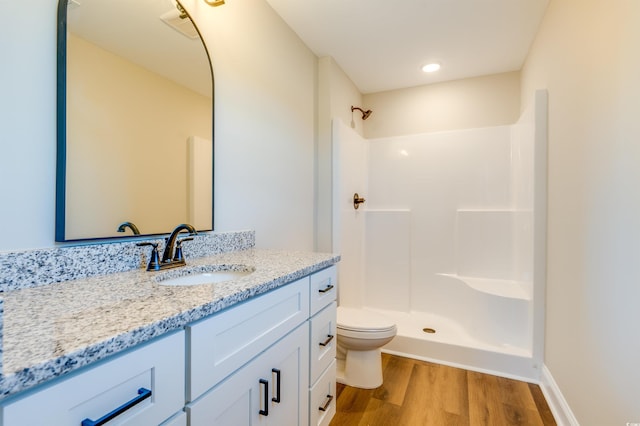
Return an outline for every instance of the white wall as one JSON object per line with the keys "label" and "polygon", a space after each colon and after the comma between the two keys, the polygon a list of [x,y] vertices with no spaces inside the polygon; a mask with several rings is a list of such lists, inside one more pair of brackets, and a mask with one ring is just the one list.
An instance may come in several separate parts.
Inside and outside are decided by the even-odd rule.
{"label": "white wall", "polygon": [[[248,0],[229,2],[223,7],[213,8],[201,1],[191,0],[184,2],[201,29],[213,61],[215,80],[215,226],[217,230],[256,229],[257,246],[309,250],[313,248],[315,91],[317,58],[281,20],[263,0]],[[0,27],[0,39],[3,62],[0,73],[3,84],[0,99],[0,179],[3,183],[3,196],[0,211],[0,251],[54,246],[55,164],[56,34],[56,0],[32,0],[21,2],[0,0],[0,15],[12,17]]]}
{"label": "white wall", "polygon": [[14,17],[0,26],[0,50],[3,56],[0,77],[3,82],[0,95],[0,181],[3,187],[0,208],[0,250],[52,246],[54,238],[55,173],[55,139],[56,125],[55,104],[56,82],[56,2],[49,0],[37,0],[26,2],[4,1],[0,1],[0,15]]}
{"label": "white wall", "polygon": [[549,88],[548,206],[548,252],[546,338],[545,362],[579,423],[583,425],[623,425],[627,422],[640,422],[640,343],[638,302],[640,298],[640,166],[640,2],[633,0],[552,0],[522,72],[522,99],[525,106],[536,88]]}
{"label": "white wall", "polygon": [[515,72],[498,74],[377,93],[363,95],[363,101],[367,108],[373,109],[373,113],[365,124],[365,138],[375,138],[425,133],[439,131],[505,125],[510,125],[518,120],[520,103],[520,72]]}
{"label": "white wall", "polygon": [[216,230],[256,229],[257,247],[313,250],[314,196],[315,94],[317,58],[263,0],[249,0],[238,2],[228,2],[223,7],[213,8],[198,0],[192,0],[185,5],[193,14],[200,27],[212,58],[215,82],[215,181],[214,198]]}

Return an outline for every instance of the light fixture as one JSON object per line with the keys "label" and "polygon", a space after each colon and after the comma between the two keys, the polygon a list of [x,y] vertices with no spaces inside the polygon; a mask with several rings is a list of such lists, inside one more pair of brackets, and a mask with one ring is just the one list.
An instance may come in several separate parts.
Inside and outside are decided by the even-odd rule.
{"label": "light fixture", "polygon": [[438,63],[430,63],[428,64],[423,66],[422,69],[424,72],[429,73],[437,71],[441,68],[441,65]]}
{"label": "light fixture", "polygon": [[215,7],[220,6],[225,4],[225,0],[203,0],[209,5]]}
{"label": "light fixture", "polygon": [[161,20],[172,28],[188,38],[192,40],[199,39],[199,34],[195,26],[192,22],[187,12],[178,1],[172,0],[175,9],[170,10],[159,17]]}

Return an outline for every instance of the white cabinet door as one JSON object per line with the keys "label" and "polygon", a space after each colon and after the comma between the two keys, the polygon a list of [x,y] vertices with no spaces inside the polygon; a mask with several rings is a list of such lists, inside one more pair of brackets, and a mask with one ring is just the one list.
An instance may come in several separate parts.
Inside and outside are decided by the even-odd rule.
{"label": "white cabinet door", "polygon": [[[251,426],[262,425],[295,426],[307,425],[308,419],[308,407],[305,389],[308,389],[308,327],[303,324],[225,380],[186,407],[190,426],[229,426]],[[280,376],[280,385],[278,388],[278,376]]]}
{"label": "white cabinet door", "polygon": [[236,426],[267,425],[267,418],[259,415],[261,400],[260,394],[263,390],[257,378],[261,366],[254,361],[238,371],[216,387],[195,401],[186,406],[190,426],[222,426],[231,425]]}
{"label": "white cabinet door", "polygon": [[271,402],[270,407],[269,424],[276,426],[307,426],[308,418],[308,402],[305,390],[309,387],[308,374],[309,368],[308,327],[306,323],[296,329],[297,334],[293,337],[291,342],[278,348],[268,354],[264,361],[267,367],[272,373],[269,399]]}
{"label": "white cabinet door", "polygon": [[128,425],[135,426],[158,425],[183,408],[184,402],[185,371],[184,332],[180,331],[153,341],[134,350],[114,357],[105,362],[70,377],[62,379],[49,386],[7,404],[2,409],[2,426],[26,426],[34,425],[63,426],[99,423],[110,415],[114,418],[108,421],[109,425]]}

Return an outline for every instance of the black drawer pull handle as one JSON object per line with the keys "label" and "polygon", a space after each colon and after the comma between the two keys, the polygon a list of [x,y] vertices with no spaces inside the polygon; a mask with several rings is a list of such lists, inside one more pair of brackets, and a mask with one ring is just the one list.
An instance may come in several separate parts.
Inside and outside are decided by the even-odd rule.
{"label": "black drawer pull handle", "polygon": [[319,345],[322,346],[326,346],[334,339],[334,335],[327,335],[327,339],[323,342],[320,342]]}
{"label": "black drawer pull handle", "polygon": [[260,385],[264,385],[264,410],[259,410],[259,414],[264,416],[268,416],[269,414],[268,388],[269,384],[268,380],[263,379],[259,380]]}
{"label": "black drawer pull handle", "polygon": [[97,420],[92,420],[87,418],[82,421],[81,426],[99,426],[103,425],[118,416],[122,414],[131,408],[148,398],[152,396],[152,391],[141,387],[138,391],[138,396],[119,407]]}
{"label": "black drawer pull handle", "polygon": [[276,396],[272,398],[272,401],[276,403],[280,403],[281,401],[281,371],[278,369],[273,368],[271,372],[276,374]]}
{"label": "black drawer pull handle", "polygon": [[317,408],[321,411],[326,411],[332,401],[334,397],[331,395],[327,395],[327,400],[323,406]]}
{"label": "black drawer pull handle", "polygon": [[318,289],[319,293],[326,293],[333,289],[334,287],[334,286],[330,284],[326,288],[322,289]]}

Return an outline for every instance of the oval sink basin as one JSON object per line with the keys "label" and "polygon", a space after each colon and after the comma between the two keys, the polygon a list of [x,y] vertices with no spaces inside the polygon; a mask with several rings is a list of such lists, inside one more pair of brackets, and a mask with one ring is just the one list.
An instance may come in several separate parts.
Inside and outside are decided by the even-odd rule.
{"label": "oval sink basin", "polygon": [[170,286],[189,286],[207,284],[213,284],[235,280],[254,272],[252,271],[244,271],[223,270],[219,271],[214,271],[197,273],[193,273],[173,278],[170,278],[158,281],[158,284]]}

